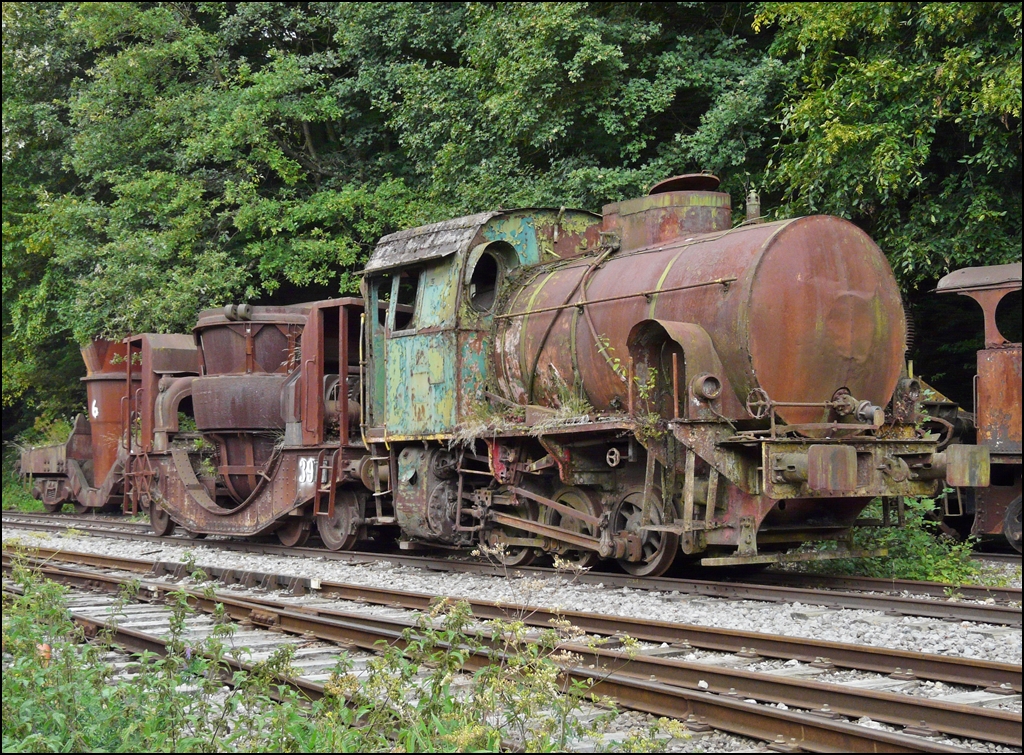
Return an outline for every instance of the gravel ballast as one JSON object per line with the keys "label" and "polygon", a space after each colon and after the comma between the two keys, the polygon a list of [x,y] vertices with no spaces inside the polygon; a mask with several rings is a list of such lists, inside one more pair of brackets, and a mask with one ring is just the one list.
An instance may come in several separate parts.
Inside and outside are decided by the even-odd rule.
{"label": "gravel ballast", "polygon": [[353,564],[325,558],[303,558],[243,553],[218,549],[216,545],[184,547],[169,543],[133,542],[74,533],[57,535],[13,530],[4,533],[4,543],[13,540],[42,547],[153,560],[181,561],[190,552],[198,565],[212,565],[247,571],[274,572],[296,576],[456,597],[539,605],[567,610],[584,611],[850,643],[1021,664],[1022,640],[1021,629],[966,622],[951,622],[907,616],[889,616],[876,611],[853,609],[830,609],[821,606],[742,601],[586,584],[572,584],[571,576],[550,578],[493,576],[452,572],[442,573],[391,563],[383,555],[379,563]]}

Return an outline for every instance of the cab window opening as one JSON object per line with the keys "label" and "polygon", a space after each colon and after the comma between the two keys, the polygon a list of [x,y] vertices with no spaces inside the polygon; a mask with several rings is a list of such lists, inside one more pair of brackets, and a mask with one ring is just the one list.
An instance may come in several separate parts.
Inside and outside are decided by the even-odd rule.
{"label": "cab window opening", "polygon": [[479,312],[488,312],[493,308],[497,291],[500,268],[498,260],[492,253],[485,251],[481,255],[473,271],[469,286],[469,293],[470,303],[473,309]]}
{"label": "cab window opening", "polygon": [[396,307],[394,330],[407,330],[415,327],[417,299],[420,279],[420,270],[402,273],[398,289],[397,302],[400,307],[408,307],[409,311]]}
{"label": "cab window opening", "polygon": [[1010,343],[1020,343],[1022,339],[1022,318],[1021,293],[1019,289],[1006,294],[999,302],[996,309],[995,316],[997,327],[1001,335]]}
{"label": "cab window opening", "polygon": [[388,275],[384,275],[375,281],[375,294],[374,301],[377,311],[377,322],[380,327],[384,327],[386,323],[387,313],[389,308],[378,306],[382,303],[390,303],[392,286],[392,276]]}

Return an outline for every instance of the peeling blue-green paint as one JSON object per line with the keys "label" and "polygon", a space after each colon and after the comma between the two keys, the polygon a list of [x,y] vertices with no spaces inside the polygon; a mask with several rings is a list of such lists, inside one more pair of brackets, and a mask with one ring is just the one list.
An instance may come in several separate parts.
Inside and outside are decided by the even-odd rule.
{"label": "peeling blue-green paint", "polygon": [[431,434],[450,430],[455,425],[455,337],[452,331],[391,337],[387,346],[386,426],[389,435]]}
{"label": "peeling blue-green paint", "polygon": [[[506,242],[515,252],[515,261],[506,256],[505,266],[529,266],[554,258],[557,241],[591,230],[600,218],[580,211],[536,210],[530,209],[496,214],[487,213],[461,220],[481,220],[476,235],[471,238],[469,224],[458,225],[465,237],[456,250],[443,256],[417,256],[416,242],[422,236],[425,244],[436,236],[430,226],[401,233],[402,252],[411,264],[390,267],[389,274],[417,274],[419,282],[414,318],[404,330],[395,331],[393,306],[386,326],[373,327],[370,346],[371,424],[386,426],[387,436],[420,437],[452,433],[466,414],[471,414],[490,378],[493,312],[479,313],[468,306],[468,258],[481,243]],[[573,238],[567,246],[563,240],[560,247],[562,256],[578,253],[587,242]],[[375,305],[377,294],[371,278],[369,287],[370,307]]]}

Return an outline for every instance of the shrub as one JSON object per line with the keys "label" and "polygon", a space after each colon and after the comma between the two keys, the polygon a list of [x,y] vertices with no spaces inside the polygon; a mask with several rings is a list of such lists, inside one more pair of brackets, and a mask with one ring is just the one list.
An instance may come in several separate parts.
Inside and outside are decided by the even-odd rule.
{"label": "shrub", "polygon": [[16,447],[10,447],[5,450],[2,467],[2,507],[4,511],[12,510],[28,512],[40,512],[44,510],[41,502],[37,500],[31,495],[30,486],[15,473],[14,468],[19,452]]}
{"label": "shrub", "polygon": [[[247,673],[231,671],[224,658],[233,628],[221,611],[214,615],[215,630],[203,640],[189,639],[185,623],[192,611],[184,591],[168,594],[171,617],[167,655],[138,655],[131,677],[117,672],[106,657],[110,638],[103,635],[89,642],[68,614],[66,589],[40,577],[16,562],[13,577],[23,593],[3,596],[3,752],[42,751],[153,751],[210,752],[310,751],[353,752],[365,751],[566,750],[580,737],[597,732],[581,723],[581,706],[591,697],[589,685],[568,681],[559,673],[560,664],[572,661],[557,649],[558,643],[579,633],[565,622],[554,625],[537,643],[527,642],[525,625],[519,621],[488,622],[479,638],[467,628],[472,619],[468,605],[440,602],[394,645],[384,646],[368,663],[366,677],[357,677],[344,651],[325,689],[325,698],[311,704],[279,680],[289,674],[294,645],[287,645]],[[501,651],[493,663],[470,677],[461,670],[470,650],[483,643]],[[645,731],[626,740],[631,748],[651,749],[657,742]],[[137,585],[123,591],[121,602],[132,600]],[[615,714],[609,710],[597,723]]]}
{"label": "shrub", "polygon": [[[930,499],[905,499],[905,527],[863,528],[854,531],[852,547],[870,549],[887,548],[888,556],[858,559],[840,559],[813,563],[809,568],[816,572],[897,579],[938,581],[953,584],[961,584],[978,575],[977,564],[970,559],[974,540],[958,541],[941,532],[937,522],[932,518],[936,503]],[[862,517],[881,518],[881,502],[876,498],[863,513]],[[834,543],[824,545],[822,550],[835,548]]]}

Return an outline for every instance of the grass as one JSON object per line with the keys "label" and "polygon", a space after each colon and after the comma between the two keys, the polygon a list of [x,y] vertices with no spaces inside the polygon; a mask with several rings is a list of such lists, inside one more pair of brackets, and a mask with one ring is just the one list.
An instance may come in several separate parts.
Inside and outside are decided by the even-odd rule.
{"label": "grass", "polygon": [[[579,632],[564,622],[554,624],[536,643],[526,642],[527,626],[514,619],[486,623],[487,637],[504,651],[499,661],[471,676],[461,671],[468,650],[482,641],[467,628],[473,619],[466,604],[438,603],[404,634],[406,649],[382,645],[361,676],[354,675],[348,655],[342,650],[322,700],[310,703],[276,680],[279,674],[289,674],[294,645],[286,647],[248,673],[234,672],[231,686],[224,686],[225,673],[232,677],[224,661],[235,627],[221,614],[214,614],[215,630],[203,640],[190,640],[185,625],[191,613],[185,593],[170,593],[171,623],[167,656],[138,655],[130,676],[117,673],[106,655],[111,639],[103,634],[89,642],[68,614],[66,589],[15,563],[14,578],[24,594],[3,596],[3,751],[221,752],[306,751],[318,752],[516,750],[564,752],[586,736],[598,736],[616,712],[611,708],[588,726],[580,712],[593,700],[589,684],[567,681],[558,671],[573,659],[558,649],[559,642]],[[633,751],[654,749],[659,743],[658,725],[612,745]],[[676,736],[686,736],[679,723],[662,720],[659,725]],[[138,585],[123,592],[121,603],[129,603]]]}
{"label": "grass", "polygon": [[42,503],[32,496],[30,486],[13,471],[14,465],[14,455],[7,452],[4,459],[2,469],[2,511],[18,511],[32,513],[45,511]]}
{"label": "grass", "polygon": [[[927,499],[916,500],[907,498],[905,504],[905,527],[865,528],[854,530],[852,547],[860,549],[887,548],[889,554],[883,557],[807,562],[807,570],[816,573],[861,576],[894,579],[935,581],[953,585],[976,583],[984,577],[978,563],[971,558],[974,539],[958,541],[942,533],[931,516],[935,509],[934,501]],[[861,515],[867,518],[881,518],[881,503],[876,500]],[[835,543],[827,543],[818,549],[827,550],[835,547]]]}

